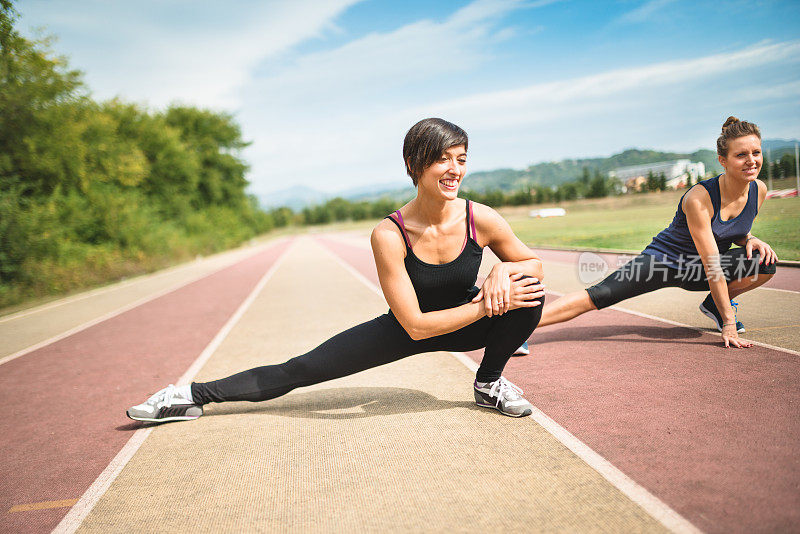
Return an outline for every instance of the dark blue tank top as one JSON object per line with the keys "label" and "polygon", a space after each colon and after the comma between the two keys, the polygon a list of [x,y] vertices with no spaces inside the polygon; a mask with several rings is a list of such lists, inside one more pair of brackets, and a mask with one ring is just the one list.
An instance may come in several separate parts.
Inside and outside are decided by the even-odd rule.
{"label": "dark blue tank top", "polygon": [[478,292],[475,284],[482,258],[483,248],[476,242],[474,222],[472,214],[472,203],[467,199],[466,206],[466,237],[461,253],[452,261],[442,264],[432,264],[424,262],[414,254],[399,210],[387,218],[397,225],[400,230],[406,246],[405,266],[414,289],[422,312],[426,312],[452,308],[468,303]]}
{"label": "dark blue tank top", "polygon": [[[742,239],[750,232],[754,220],[758,212],[758,186],[754,180],[749,185],[747,202],[741,212],[730,220],[724,221],[720,219],[721,196],[719,182],[720,175],[697,183],[706,189],[710,197],[714,211],[711,223],[711,229],[720,253],[727,251],[735,241]],[[642,253],[651,255],[673,268],[679,269],[691,261],[698,262],[698,252],[690,234],[685,214],[682,208],[684,194],[678,203],[677,211],[670,225],[653,238],[652,242],[644,249]]]}

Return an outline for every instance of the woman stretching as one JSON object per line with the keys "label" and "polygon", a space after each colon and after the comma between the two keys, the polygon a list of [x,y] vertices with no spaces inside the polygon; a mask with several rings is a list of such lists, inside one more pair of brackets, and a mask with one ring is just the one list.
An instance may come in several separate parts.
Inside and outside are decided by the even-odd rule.
{"label": "woman stretching", "polygon": [[[529,337],[541,318],[544,297],[541,261],[515,236],[507,223],[491,208],[456,197],[466,170],[468,136],[461,128],[441,119],[426,119],[414,125],[406,134],[403,151],[407,171],[417,189],[417,197],[378,224],[372,233],[371,242],[382,290],[390,308],[390,312],[336,335],[309,352],[278,365],[258,367],[216,381],[166,388],[126,412],[133,420],[161,422],[194,419],[203,414],[203,405],[211,402],[242,401],[257,402],[276,398],[294,389],[342,377],[420,353],[439,351],[468,351],[486,347],[474,384],[474,394],[477,405],[499,410],[503,414],[519,418],[530,414],[533,408],[521,395],[522,391],[500,375],[514,350]],[[475,285],[484,246],[488,246],[500,259],[479,289]]]}
{"label": "woman stretching", "polygon": [[[540,326],[563,322],[591,310],[606,308],[623,300],[664,287],[679,287],[691,291],[711,291],[700,306],[701,312],[711,318],[722,333],[724,346],[747,347],[753,345],[737,337],[746,329],[736,318],[736,304],[732,299],[767,282],[775,273],[777,256],[770,246],[752,235],[750,229],[767,192],[765,184],[757,178],[763,162],[760,131],[755,124],[728,117],[717,140],[718,159],[724,169],[723,174],[699,183],[686,192],[680,200],[672,223],[657,235],[641,254],[597,284],[585,290],[567,294],[548,306],[543,315]],[[734,243],[741,248],[729,249]]]}

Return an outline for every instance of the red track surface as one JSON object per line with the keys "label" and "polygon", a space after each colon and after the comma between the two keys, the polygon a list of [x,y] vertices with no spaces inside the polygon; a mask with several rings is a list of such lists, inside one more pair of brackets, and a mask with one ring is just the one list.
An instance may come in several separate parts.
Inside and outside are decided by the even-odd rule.
{"label": "red track surface", "polygon": [[50,532],[67,512],[68,508],[7,513],[12,505],[79,498],[122,448],[139,425],[126,418],[124,409],[142,401],[148,395],[180,377],[220,330],[264,274],[286,248],[287,242],[270,247],[254,256],[101,323],[0,366],[0,405],[3,409],[0,434],[0,532]]}
{"label": "red track surface", "polygon": [[[605,310],[583,316],[567,324],[550,327],[534,334],[533,357],[511,359],[504,375],[524,389],[531,402],[567,430],[698,527],[709,532],[788,532],[800,529],[800,462],[795,449],[800,440],[800,357],[756,346],[746,350],[721,349],[718,337],[613,310]],[[370,251],[320,237],[319,241],[376,284],[377,276]],[[544,258],[554,260],[552,251],[541,251]],[[479,362],[482,350],[468,355]],[[568,256],[558,252],[560,262]]]}

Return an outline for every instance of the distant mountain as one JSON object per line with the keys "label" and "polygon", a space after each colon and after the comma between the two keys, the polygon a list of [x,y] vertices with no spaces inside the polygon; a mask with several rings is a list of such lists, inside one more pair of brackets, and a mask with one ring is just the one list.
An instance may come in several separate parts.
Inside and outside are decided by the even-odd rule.
{"label": "distant mountain", "polygon": [[409,182],[396,182],[377,186],[373,185],[347,189],[336,193],[325,193],[306,186],[295,186],[285,189],[265,194],[258,195],[259,201],[262,207],[267,209],[275,207],[286,206],[295,211],[299,211],[306,207],[321,204],[335,197],[340,197],[354,201],[370,201],[386,197],[393,199],[411,198],[414,194],[414,188]]}
{"label": "distant mountain", "polygon": [[259,201],[262,207],[267,209],[275,207],[288,206],[296,212],[307,206],[323,203],[332,196],[305,186],[294,186],[289,188],[265,194],[258,195]]}
{"label": "distant mountain", "polygon": [[[524,169],[505,168],[471,173],[466,176],[465,189],[481,192],[492,189],[499,189],[508,192],[534,186],[557,186],[562,183],[576,180],[581,176],[584,166],[592,172],[596,170],[604,174],[621,167],[681,159],[689,159],[694,162],[703,162],[708,173],[722,173],[715,151],[703,149],[690,153],[677,153],[638,149],[629,149],[608,157],[567,159],[556,162],[544,162],[531,165]],[[415,191],[410,182],[400,181],[377,186],[373,185],[347,189],[333,194],[324,193],[305,186],[298,186],[258,196],[264,208],[287,206],[297,211],[309,206],[322,203],[334,197],[340,197],[354,201],[369,201],[385,198],[403,201],[413,198]],[[767,139],[762,142],[763,151],[769,150],[773,162],[785,153],[793,153],[796,140]]]}
{"label": "distant mountain", "polygon": [[800,143],[798,140],[791,140],[771,139],[762,141],[762,147],[766,158],[768,149],[769,151],[769,157],[771,161],[775,161],[785,154],[794,154],[796,143]]}
{"label": "distant mountain", "polygon": [[402,198],[406,197],[411,198],[414,194],[415,189],[410,179],[376,186],[372,185],[348,189],[338,193],[335,195],[351,200],[359,201],[362,200],[374,200],[385,197],[394,198]]}
{"label": "distant mountain", "polygon": [[531,186],[557,186],[562,183],[577,180],[581,175],[585,166],[593,173],[595,169],[604,174],[619,167],[682,159],[689,159],[696,162],[703,162],[709,172],[721,172],[721,168],[716,158],[716,153],[710,150],[701,150],[691,153],[681,153],[661,152],[652,150],[630,149],[608,157],[573,159],[568,159],[557,162],[545,162],[532,165],[522,170],[510,169],[476,172],[468,175],[465,185],[469,189],[481,192],[492,189],[511,191]]}

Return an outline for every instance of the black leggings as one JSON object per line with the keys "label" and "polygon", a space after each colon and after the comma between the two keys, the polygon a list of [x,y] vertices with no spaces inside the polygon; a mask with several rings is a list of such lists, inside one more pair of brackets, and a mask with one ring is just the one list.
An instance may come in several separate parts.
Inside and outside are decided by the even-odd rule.
{"label": "black leggings", "polygon": [[[630,298],[666,287],[678,287],[690,291],[709,291],[708,281],[702,265],[699,261],[687,262],[685,268],[681,270],[671,267],[648,254],[640,254],[597,284],[586,289],[590,298],[597,309],[603,309]],[[758,251],[753,251],[752,257],[748,260],[745,248],[733,248],[720,255],[720,265],[727,281],[738,280],[763,274],[773,274],[777,271],[775,264],[759,263]]]}
{"label": "black leggings", "polygon": [[[197,404],[230,401],[263,401],[281,396],[298,387],[307,386],[345,376],[393,362],[414,354],[438,351],[470,351],[485,347],[484,356],[476,375],[477,381],[490,382],[498,379],[511,355],[531,334],[541,319],[542,305],[530,308],[519,308],[499,316],[485,317],[454,332],[420,340],[413,340],[390,312],[336,335],[309,352],[280,364],[258,367],[216,381],[192,384],[192,395]],[[538,299],[543,305],[544,297]]]}

